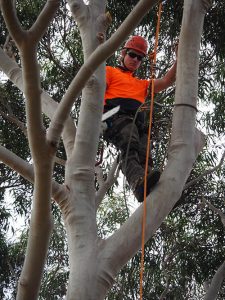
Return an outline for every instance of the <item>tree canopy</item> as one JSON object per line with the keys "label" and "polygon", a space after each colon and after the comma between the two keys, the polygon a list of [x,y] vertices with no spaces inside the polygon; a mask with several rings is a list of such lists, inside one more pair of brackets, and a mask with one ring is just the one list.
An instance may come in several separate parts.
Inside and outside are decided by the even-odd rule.
{"label": "tree canopy", "polygon": [[[163,292],[167,299],[204,299],[205,289],[224,260],[224,188],[225,171],[223,167],[224,153],[224,116],[224,84],[225,80],[224,61],[225,46],[223,41],[225,32],[223,17],[225,9],[224,0],[213,1],[212,6],[206,15],[200,50],[199,80],[197,126],[206,133],[206,144],[196,162],[177,205],[165,220],[155,234],[148,242],[145,249],[144,299],[163,299]],[[0,299],[12,299],[24,259],[29,223],[33,185],[4,164],[0,163],[0,284]],[[79,30],[70,12],[66,1],[61,1],[55,17],[38,45],[38,59],[41,75],[41,86],[56,102],[60,101],[72,80],[83,64],[83,53]],[[0,92],[0,144],[28,162],[32,163],[27,137],[27,132],[24,94],[1,73]],[[65,296],[69,270],[65,232],[60,212],[56,204],[52,203],[55,226],[52,236],[39,299],[50,299],[54,293],[54,299],[61,299]],[[135,206],[127,186],[121,187],[120,179],[108,192],[98,211],[98,235],[103,238],[109,237],[114,230],[122,225]],[[183,10],[183,1],[164,1],[161,23],[156,72],[159,77],[165,72],[174,60],[174,46],[179,39]],[[167,162],[167,150],[170,142],[171,126],[175,91],[174,87],[156,96],[154,108],[153,143],[153,157],[155,166],[163,170]],[[120,272],[112,288],[107,295],[107,299],[137,299],[139,291],[140,251]],[[108,0],[107,9],[113,21],[106,32],[108,38],[114,33],[138,1],[120,1]],[[18,18],[25,29],[33,24],[46,1],[32,1],[24,0],[17,3]],[[149,12],[136,29],[134,34],[140,34],[148,39],[151,52],[154,48],[157,11],[157,6]],[[21,65],[20,55],[7,30],[2,16],[0,16],[0,42],[2,47],[15,62]],[[54,180],[60,183],[64,183],[66,154],[63,144],[60,140],[54,172]],[[101,166],[106,177],[115,149],[104,144],[104,160]],[[70,114],[76,124],[80,111],[80,101],[76,101]],[[150,64],[146,59],[139,75],[143,77],[150,75]],[[24,222],[21,230],[15,233],[14,225],[21,216]],[[221,300],[225,298],[225,286],[224,281],[218,296]],[[107,64],[118,64],[117,54],[108,59]],[[46,115],[44,121],[47,127],[50,121]],[[123,199],[126,194],[126,203]]]}

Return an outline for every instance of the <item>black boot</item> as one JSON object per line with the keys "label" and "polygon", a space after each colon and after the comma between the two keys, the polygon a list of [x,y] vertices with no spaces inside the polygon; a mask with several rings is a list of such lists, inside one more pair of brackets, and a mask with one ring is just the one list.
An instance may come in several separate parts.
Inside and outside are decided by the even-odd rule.
{"label": "black boot", "polygon": [[[156,184],[159,180],[161,174],[160,171],[156,170],[154,170],[150,172],[147,177],[147,186],[146,197],[147,197],[152,189]],[[144,200],[144,178],[142,177],[140,178],[139,178],[133,186],[133,190],[134,194],[138,201],[139,202],[143,202]]]}

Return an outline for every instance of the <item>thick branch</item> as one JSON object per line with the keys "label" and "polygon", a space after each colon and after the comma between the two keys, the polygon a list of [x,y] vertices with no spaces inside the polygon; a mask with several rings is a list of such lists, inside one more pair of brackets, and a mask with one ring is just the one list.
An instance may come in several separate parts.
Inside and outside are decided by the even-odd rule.
{"label": "thick branch", "polygon": [[[0,110],[0,114],[6,119],[18,126],[26,137],[27,137],[27,129],[24,123],[22,122],[12,114],[11,113],[7,114]],[[56,156],[54,160],[56,163],[60,165],[65,166],[66,162],[66,161]]]}
{"label": "thick branch", "polygon": [[[37,299],[45,263],[49,245],[50,236],[52,231],[53,226],[51,214],[50,200],[48,205],[44,205],[38,201],[42,197],[43,193],[42,189],[34,189],[34,196],[33,207],[31,215],[29,235],[24,264],[23,267],[18,286],[17,300],[24,300]],[[37,184],[37,188],[41,185]]]}
{"label": "thick branch", "polygon": [[[182,194],[183,187],[188,177],[198,153],[199,152],[195,152],[195,146],[189,144],[189,148],[187,145],[180,145],[170,150],[168,163],[162,175],[158,184],[147,198],[146,205],[146,211],[147,213],[145,231],[145,241],[152,237],[163,221],[172,209]],[[119,230],[112,235],[106,242],[106,249],[105,251],[106,255],[112,259],[109,263],[114,266],[110,269],[114,277],[117,272],[127,261],[130,258],[140,249],[141,244],[143,213],[144,206],[142,204],[127,221],[121,226]],[[132,227],[132,236],[128,234]],[[191,158],[190,153],[194,153]]]}
{"label": "thick branch", "polygon": [[[21,276],[17,298],[18,300],[23,299],[23,300],[36,299],[38,292],[48,248],[49,240],[52,229],[51,212],[51,201],[47,198],[49,194],[48,191],[51,181],[49,169],[35,177],[35,183],[33,207],[31,216],[30,229],[27,248],[23,270]],[[2,147],[0,147],[0,156],[2,161],[17,171],[26,178],[31,181],[34,181],[34,175],[32,166],[25,162],[20,158]],[[56,194],[59,194],[58,188],[56,185],[57,190]]]}
{"label": "thick branch", "polygon": [[[2,1],[2,10],[10,34],[15,41],[21,53],[21,55],[24,85],[24,92],[27,100],[26,103],[26,108],[29,143],[34,161],[38,160],[41,161],[41,156],[43,152],[47,152],[47,147],[52,147],[52,145],[47,145],[45,141],[45,132],[42,121],[41,112],[41,98],[40,77],[36,54],[37,44],[55,13],[56,10],[59,4],[59,0],[49,0],[47,3],[42,12],[28,34],[28,31],[20,33],[20,27],[12,1],[8,1],[6,5],[6,1]],[[35,164],[35,168],[40,166],[39,164]],[[16,26],[12,25],[16,23]]]}
{"label": "thick branch", "polygon": [[36,21],[28,32],[32,34],[31,35],[32,39],[38,42],[47,30],[50,23],[55,15],[55,14],[58,9],[60,4],[60,0],[48,0],[42,11],[39,15]]}
{"label": "thick branch", "polygon": [[[19,288],[17,296],[17,300],[25,300],[36,299],[38,292],[48,248],[48,244],[52,227],[52,223],[50,214],[51,208],[45,197],[41,198],[36,190],[36,200],[38,197],[42,201],[34,201],[35,208],[32,211],[30,230],[28,241],[28,245],[23,269],[19,283]],[[18,173],[31,182],[34,182],[34,176],[33,167],[0,145],[0,159],[6,164],[18,172]],[[54,199],[60,204],[62,202],[68,197],[68,191],[69,190],[53,181],[52,190]],[[37,186],[45,189],[45,187],[41,186],[37,182]],[[43,181],[47,178],[43,174]],[[41,189],[39,193],[43,194]],[[48,180],[46,180],[46,181],[48,185]]]}
{"label": "thick branch", "polygon": [[[184,8],[178,55],[178,65],[177,84],[175,99],[175,104],[182,104],[174,108],[171,143],[167,165],[157,186],[148,197],[146,203],[146,214],[147,212],[145,231],[145,241],[147,241],[159,227],[180,197],[185,183],[189,175],[198,154],[204,144],[201,133],[195,129],[195,119],[196,111],[191,107],[181,105],[188,104],[196,106],[198,90],[198,75],[199,53],[199,47],[205,13],[202,10],[202,4],[201,0],[185,0],[184,4]],[[111,271],[113,275],[126,263],[127,259],[133,256],[141,246],[143,205],[141,205],[119,230],[106,241],[106,254],[109,258],[109,251],[112,258],[112,262],[106,262],[112,265]],[[132,227],[132,235],[126,238]]]}
{"label": "thick branch", "polygon": [[[34,164],[34,174],[35,180],[33,202],[30,224],[30,228],[24,265],[22,271],[18,289],[17,300],[36,299],[37,297],[43,272],[48,249],[50,236],[52,231],[51,202],[52,181],[53,160],[56,149],[55,145],[46,143],[46,138],[42,118],[41,97],[40,76],[36,53],[37,49],[37,37],[32,36],[32,32],[28,33],[21,32],[16,15],[12,5],[7,5],[6,1],[2,1],[2,9],[5,16],[5,20],[11,36],[16,42],[21,54],[22,67],[23,73],[24,93],[26,97],[26,110],[27,120],[28,138]],[[35,33],[40,32],[37,25]],[[13,21],[17,26],[11,25]],[[13,11],[10,14],[9,10]]]}
{"label": "thick branch", "polygon": [[[56,149],[56,144],[47,143],[42,117],[41,97],[41,93],[39,68],[37,60],[37,43],[43,33],[43,31],[49,21],[46,17],[52,16],[51,5],[47,5],[31,31],[25,35],[20,32],[17,18],[13,10],[13,6],[7,6],[5,1],[2,1],[2,8],[10,34],[16,42],[21,54],[22,68],[23,73],[24,93],[26,97],[26,112],[27,120],[28,138],[34,164],[34,176],[35,180],[33,201],[28,242],[25,259],[18,287],[17,299],[20,300],[36,299],[38,295],[41,280],[48,249],[50,237],[52,230],[51,201],[53,160]],[[12,20],[17,26],[12,26]],[[48,3],[56,3],[54,0]],[[20,33],[19,38],[15,35]],[[38,23],[43,21],[43,25]],[[10,8],[13,12],[9,13]],[[46,20],[42,20],[45,16]]]}
{"label": "thick branch", "polygon": [[[87,169],[91,170],[92,180],[94,175],[93,168],[95,163],[95,159],[99,137],[101,122],[100,118],[103,110],[103,99],[105,91],[105,64],[101,64],[87,82],[82,92],[82,99],[86,100],[81,102],[79,120],[78,124],[76,141],[74,151],[73,163],[74,169],[77,169],[77,165],[85,167],[79,169]],[[87,5],[83,6],[80,2],[74,1],[77,4],[76,21],[78,25],[82,42],[84,57],[84,62],[104,40],[104,34],[106,31],[107,24],[105,22],[107,18],[105,12],[106,1],[100,1],[97,5],[91,1],[87,7]],[[98,35],[99,31],[103,37],[103,40],[99,39]]]}
{"label": "thick branch", "polygon": [[[7,56],[1,48],[0,49],[0,67],[2,70],[8,77],[20,90],[24,92],[24,88],[22,75],[22,71],[19,67],[16,62],[15,62]],[[74,142],[76,133],[76,129],[73,121],[69,116],[66,122],[64,130],[62,135],[64,144],[67,154],[68,158],[69,157],[74,145]],[[58,105],[46,92],[42,91],[41,93],[42,109],[45,114],[51,119],[53,115],[56,110]]]}
{"label": "thick branch", "polygon": [[[6,165],[15,171],[31,183],[34,183],[34,173],[33,166],[16,155],[7,149],[0,145],[0,161],[1,161]],[[52,181],[52,198],[58,203],[60,203],[68,197],[68,193],[69,193],[68,189],[64,186],[54,181]]]}
{"label": "thick branch", "polygon": [[26,162],[22,159],[7,149],[0,145],[0,159],[1,161],[12,169],[19,173],[22,176],[30,182],[33,183],[34,181],[34,175],[33,168],[30,164]]}
{"label": "thick branch", "polygon": [[13,123],[17,126],[18,126],[25,136],[27,137],[27,130],[25,124],[22,122],[12,114],[10,113],[7,114],[0,110],[0,116],[1,114],[4,118]]}

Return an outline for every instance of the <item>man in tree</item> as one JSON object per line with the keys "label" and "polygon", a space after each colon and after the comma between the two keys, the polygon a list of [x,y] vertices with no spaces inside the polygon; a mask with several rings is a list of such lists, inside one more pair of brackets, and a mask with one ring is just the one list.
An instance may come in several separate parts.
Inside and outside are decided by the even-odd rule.
{"label": "man in tree", "polygon": [[[121,52],[121,56],[120,65],[116,67],[106,66],[106,87],[104,111],[108,111],[114,107],[120,105],[120,111],[107,121],[108,127],[104,135],[105,139],[113,144],[117,149],[121,151],[122,163],[122,171],[126,177],[129,184],[139,202],[143,202],[144,198],[144,180],[147,140],[147,135],[144,120],[143,112],[138,112],[140,106],[144,103],[148,93],[149,87],[152,83],[152,80],[142,80],[136,77],[134,73],[140,66],[148,51],[148,43],[142,36],[132,36],[126,42]],[[176,61],[172,67],[163,78],[154,80],[154,91],[157,93],[169,87],[175,82],[176,70]],[[160,171],[153,169],[153,162],[150,154],[149,161],[147,183],[147,196],[160,177]]]}

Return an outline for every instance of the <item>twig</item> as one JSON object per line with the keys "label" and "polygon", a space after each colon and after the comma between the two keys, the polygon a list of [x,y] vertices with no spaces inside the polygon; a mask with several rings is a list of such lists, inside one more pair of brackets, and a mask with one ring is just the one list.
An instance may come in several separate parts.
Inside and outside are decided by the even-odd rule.
{"label": "twig", "polygon": [[115,182],[118,177],[120,168],[119,167],[120,162],[118,160],[118,156],[114,161],[112,166],[108,174],[108,176],[106,180],[101,186],[99,190],[97,191],[96,196],[96,209],[98,208],[104,197],[104,196],[109,189]]}
{"label": "twig", "polygon": [[215,207],[203,197],[202,200],[202,202],[206,205],[213,211],[219,215],[222,223],[225,228],[225,215],[220,211],[222,210],[220,210]]}
{"label": "twig", "polygon": [[167,298],[165,298],[169,290],[169,275],[167,271],[166,276],[166,286],[164,290],[160,296],[159,300],[164,300]]}
{"label": "twig", "polygon": [[212,173],[221,167],[223,163],[225,156],[225,152],[224,152],[220,161],[218,165],[211,169],[207,170],[202,174],[198,177],[194,179],[189,182],[184,186],[184,190],[188,188],[193,185],[199,181],[204,177],[207,175],[211,174]]}

